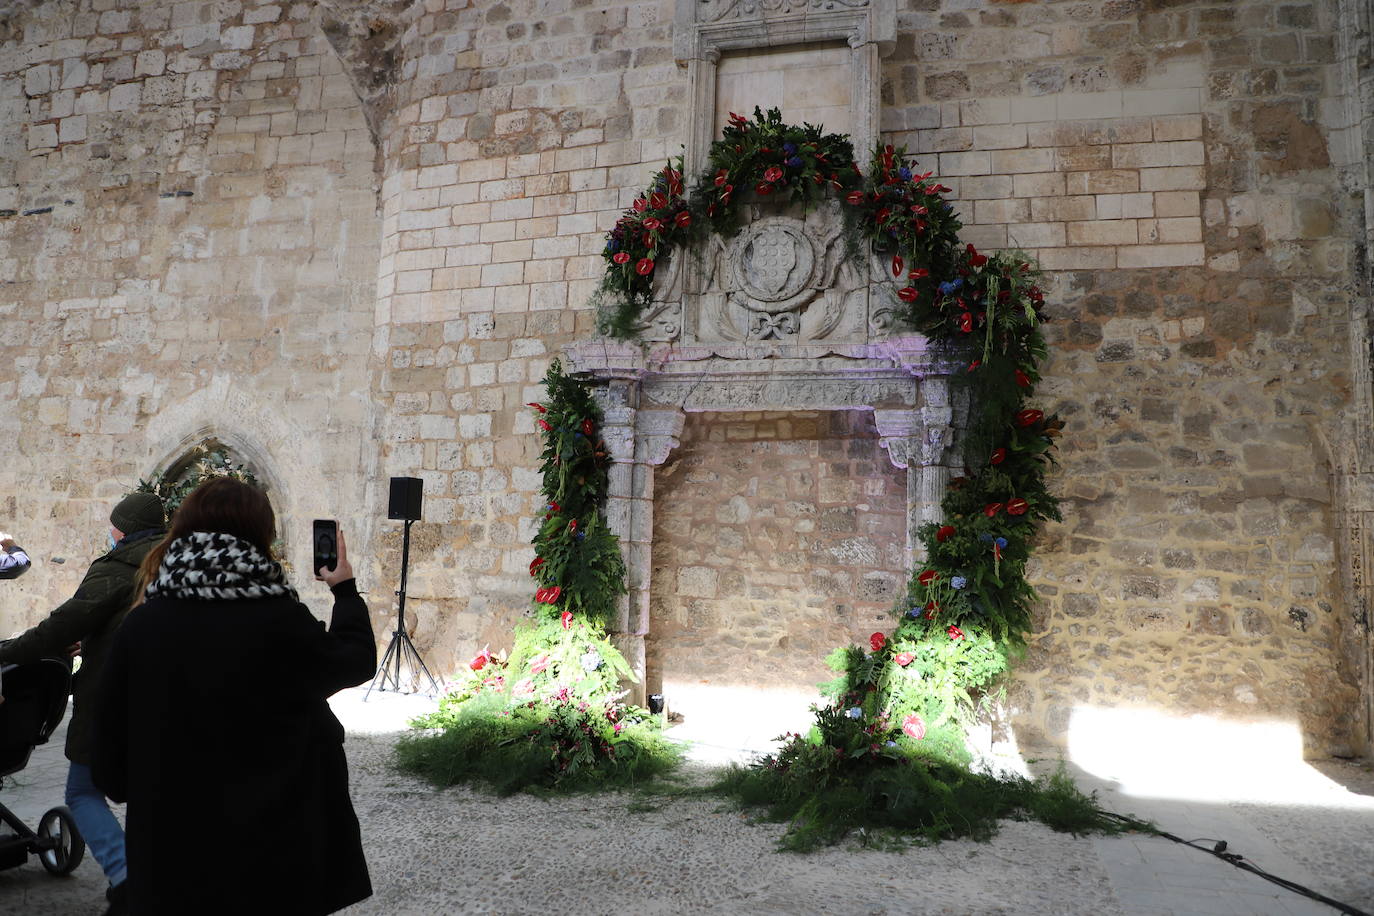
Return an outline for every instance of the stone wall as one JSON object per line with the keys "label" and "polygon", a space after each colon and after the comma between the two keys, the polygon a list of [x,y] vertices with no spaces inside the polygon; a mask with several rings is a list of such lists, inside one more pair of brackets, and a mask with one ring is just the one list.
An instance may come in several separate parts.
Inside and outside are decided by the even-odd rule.
{"label": "stone wall", "polygon": [[[529,540],[538,514],[537,433],[522,404],[540,397],[539,379],[562,345],[590,335],[603,235],[653,170],[688,140],[688,71],[673,60],[674,0],[438,0],[357,4],[60,2],[0,13],[0,318],[22,330],[5,338],[0,387],[0,489],[29,544],[83,557],[97,548],[101,507],[205,426],[258,453],[293,514],[358,515],[380,592],[394,569],[398,531],[366,521],[390,473],[426,479],[426,520],[415,528],[412,588],[420,645],[441,670],[488,642],[498,646],[529,602]],[[897,42],[880,64],[884,139],[908,146],[952,188],[972,242],[1032,249],[1049,270],[1052,355],[1039,399],[1069,420],[1056,481],[1066,520],[1047,531],[1034,574],[1044,596],[1030,650],[1011,683],[1013,723],[1024,740],[1061,744],[1075,705],[1133,705],[1300,722],[1313,754],[1362,746],[1355,669],[1367,646],[1338,569],[1332,476],[1352,399],[1350,322],[1365,232],[1346,101],[1355,52],[1338,61],[1344,1],[1310,0],[906,0],[897,11]],[[41,569],[8,593],[50,600],[75,582],[73,567]],[[3,629],[35,614],[6,602]]]}
{"label": "stone wall", "polygon": [[654,551],[647,647],[650,692],[663,692],[673,698],[681,684],[782,687],[814,692],[815,685],[834,676],[823,660],[835,646],[866,642],[874,630],[890,631],[892,611],[906,587],[906,472],[893,467],[878,443],[871,412],[690,414],[678,449],[656,473]]}
{"label": "stone wall", "polygon": [[363,484],[372,466],[369,348],[379,234],[373,168],[375,149],[359,102],[310,5],[215,3],[121,3],[88,1],[16,6],[0,14],[0,319],[7,328],[0,346],[1,518],[38,560],[34,572],[7,588],[0,621],[4,634],[35,620],[74,590],[89,560],[103,549],[109,507],[141,478],[165,468],[206,435],[216,435],[248,459],[273,491],[290,560],[308,569],[310,517],[342,517],[365,551]]}

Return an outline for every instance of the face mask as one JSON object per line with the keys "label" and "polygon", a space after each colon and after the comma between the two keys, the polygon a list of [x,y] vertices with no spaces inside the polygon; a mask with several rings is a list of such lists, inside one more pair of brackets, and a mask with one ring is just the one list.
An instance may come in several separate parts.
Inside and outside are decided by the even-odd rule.
{"label": "face mask", "polygon": [[107,534],[107,537],[110,549],[113,550],[117,546],[117,542],[112,531]]}

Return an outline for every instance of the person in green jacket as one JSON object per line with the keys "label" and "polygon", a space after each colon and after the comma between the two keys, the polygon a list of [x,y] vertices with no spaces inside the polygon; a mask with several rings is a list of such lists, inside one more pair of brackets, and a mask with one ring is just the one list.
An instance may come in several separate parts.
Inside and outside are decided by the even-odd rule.
{"label": "person in green jacket", "polygon": [[45,657],[65,657],[78,642],[83,663],[74,681],[72,714],[68,727],[65,751],[70,763],[65,800],[85,841],[110,882],[108,914],[121,913],[125,879],[127,875],[123,830],[101,791],[92,784],[90,770],[97,692],[107,653],[115,633],[133,603],[136,572],[143,560],[166,533],[165,508],[159,496],[139,491],[123,498],[110,514],[110,550],[93,562],[75,594],[38,624],[15,638],[0,643],[0,665],[32,662]]}

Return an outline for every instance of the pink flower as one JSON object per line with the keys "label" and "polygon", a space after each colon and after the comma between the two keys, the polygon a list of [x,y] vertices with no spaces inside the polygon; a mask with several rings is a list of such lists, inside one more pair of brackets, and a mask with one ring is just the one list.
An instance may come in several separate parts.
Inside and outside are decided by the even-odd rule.
{"label": "pink flower", "polygon": [[532,661],[530,669],[533,674],[537,674],[541,673],[547,669],[550,662],[550,658],[548,654],[543,654]]}
{"label": "pink flower", "polygon": [[528,696],[534,694],[534,686],[532,680],[528,679],[523,679],[514,686],[513,690],[514,696]]}
{"label": "pink flower", "polygon": [[913,713],[906,716],[903,720],[902,725],[902,729],[904,733],[915,740],[919,740],[923,739],[926,733],[925,723],[919,715]]}
{"label": "pink flower", "polygon": [[907,652],[903,652],[894,656],[894,662],[901,667],[906,667],[913,661],[915,657],[913,653]]}

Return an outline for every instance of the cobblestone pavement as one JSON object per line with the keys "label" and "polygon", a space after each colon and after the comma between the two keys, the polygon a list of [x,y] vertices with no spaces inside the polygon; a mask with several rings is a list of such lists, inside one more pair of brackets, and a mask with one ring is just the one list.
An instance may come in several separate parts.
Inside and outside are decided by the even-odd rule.
{"label": "cobblestone pavement", "polygon": [[[550,913],[721,914],[1093,914],[1097,916],[1166,916],[1170,914],[1326,914],[1336,912],[1201,852],[1154,837],[1076,838],[1033,824],[1008,822],[990,844],[959,841],[897,854],[847,847],[801,856],[774,852],[780,826],[755,823],[713,800],[679,798],[655,802],[618,794],[547,801],[523,796],[501,799],[463,788],[438,790],[389,768],[390,749],[406,718],[424,706],[420,698],[375,694],[367,704],[356,689],[337,696],[335,705],[346,725],[355,803],[367,843],[375,895],[348,914]],[[1276,784],[1275,800],[1217,801],[1126,795],[1121,786],[1084,773],[1076,774],[1084,789],[1096,789],[1107,808],[1149,818],[1184,839],[1223,839],[1249,862],[1364,910],[1374,911],[1374,771],[1364,764],[1333,762],[1294,765],[1291,777]],[[0,873],[0,913],[96,915],[103,911],[104,878],[89,856],[70,878],[52,878],[34,861]],[[0,791],[0,799],[31,823],[61,799],[66,768],[59,735]],[[1308,788],[1300,799],[1280,788],[1300,783]],[[286,846],[262,854],[290,854]]]}

